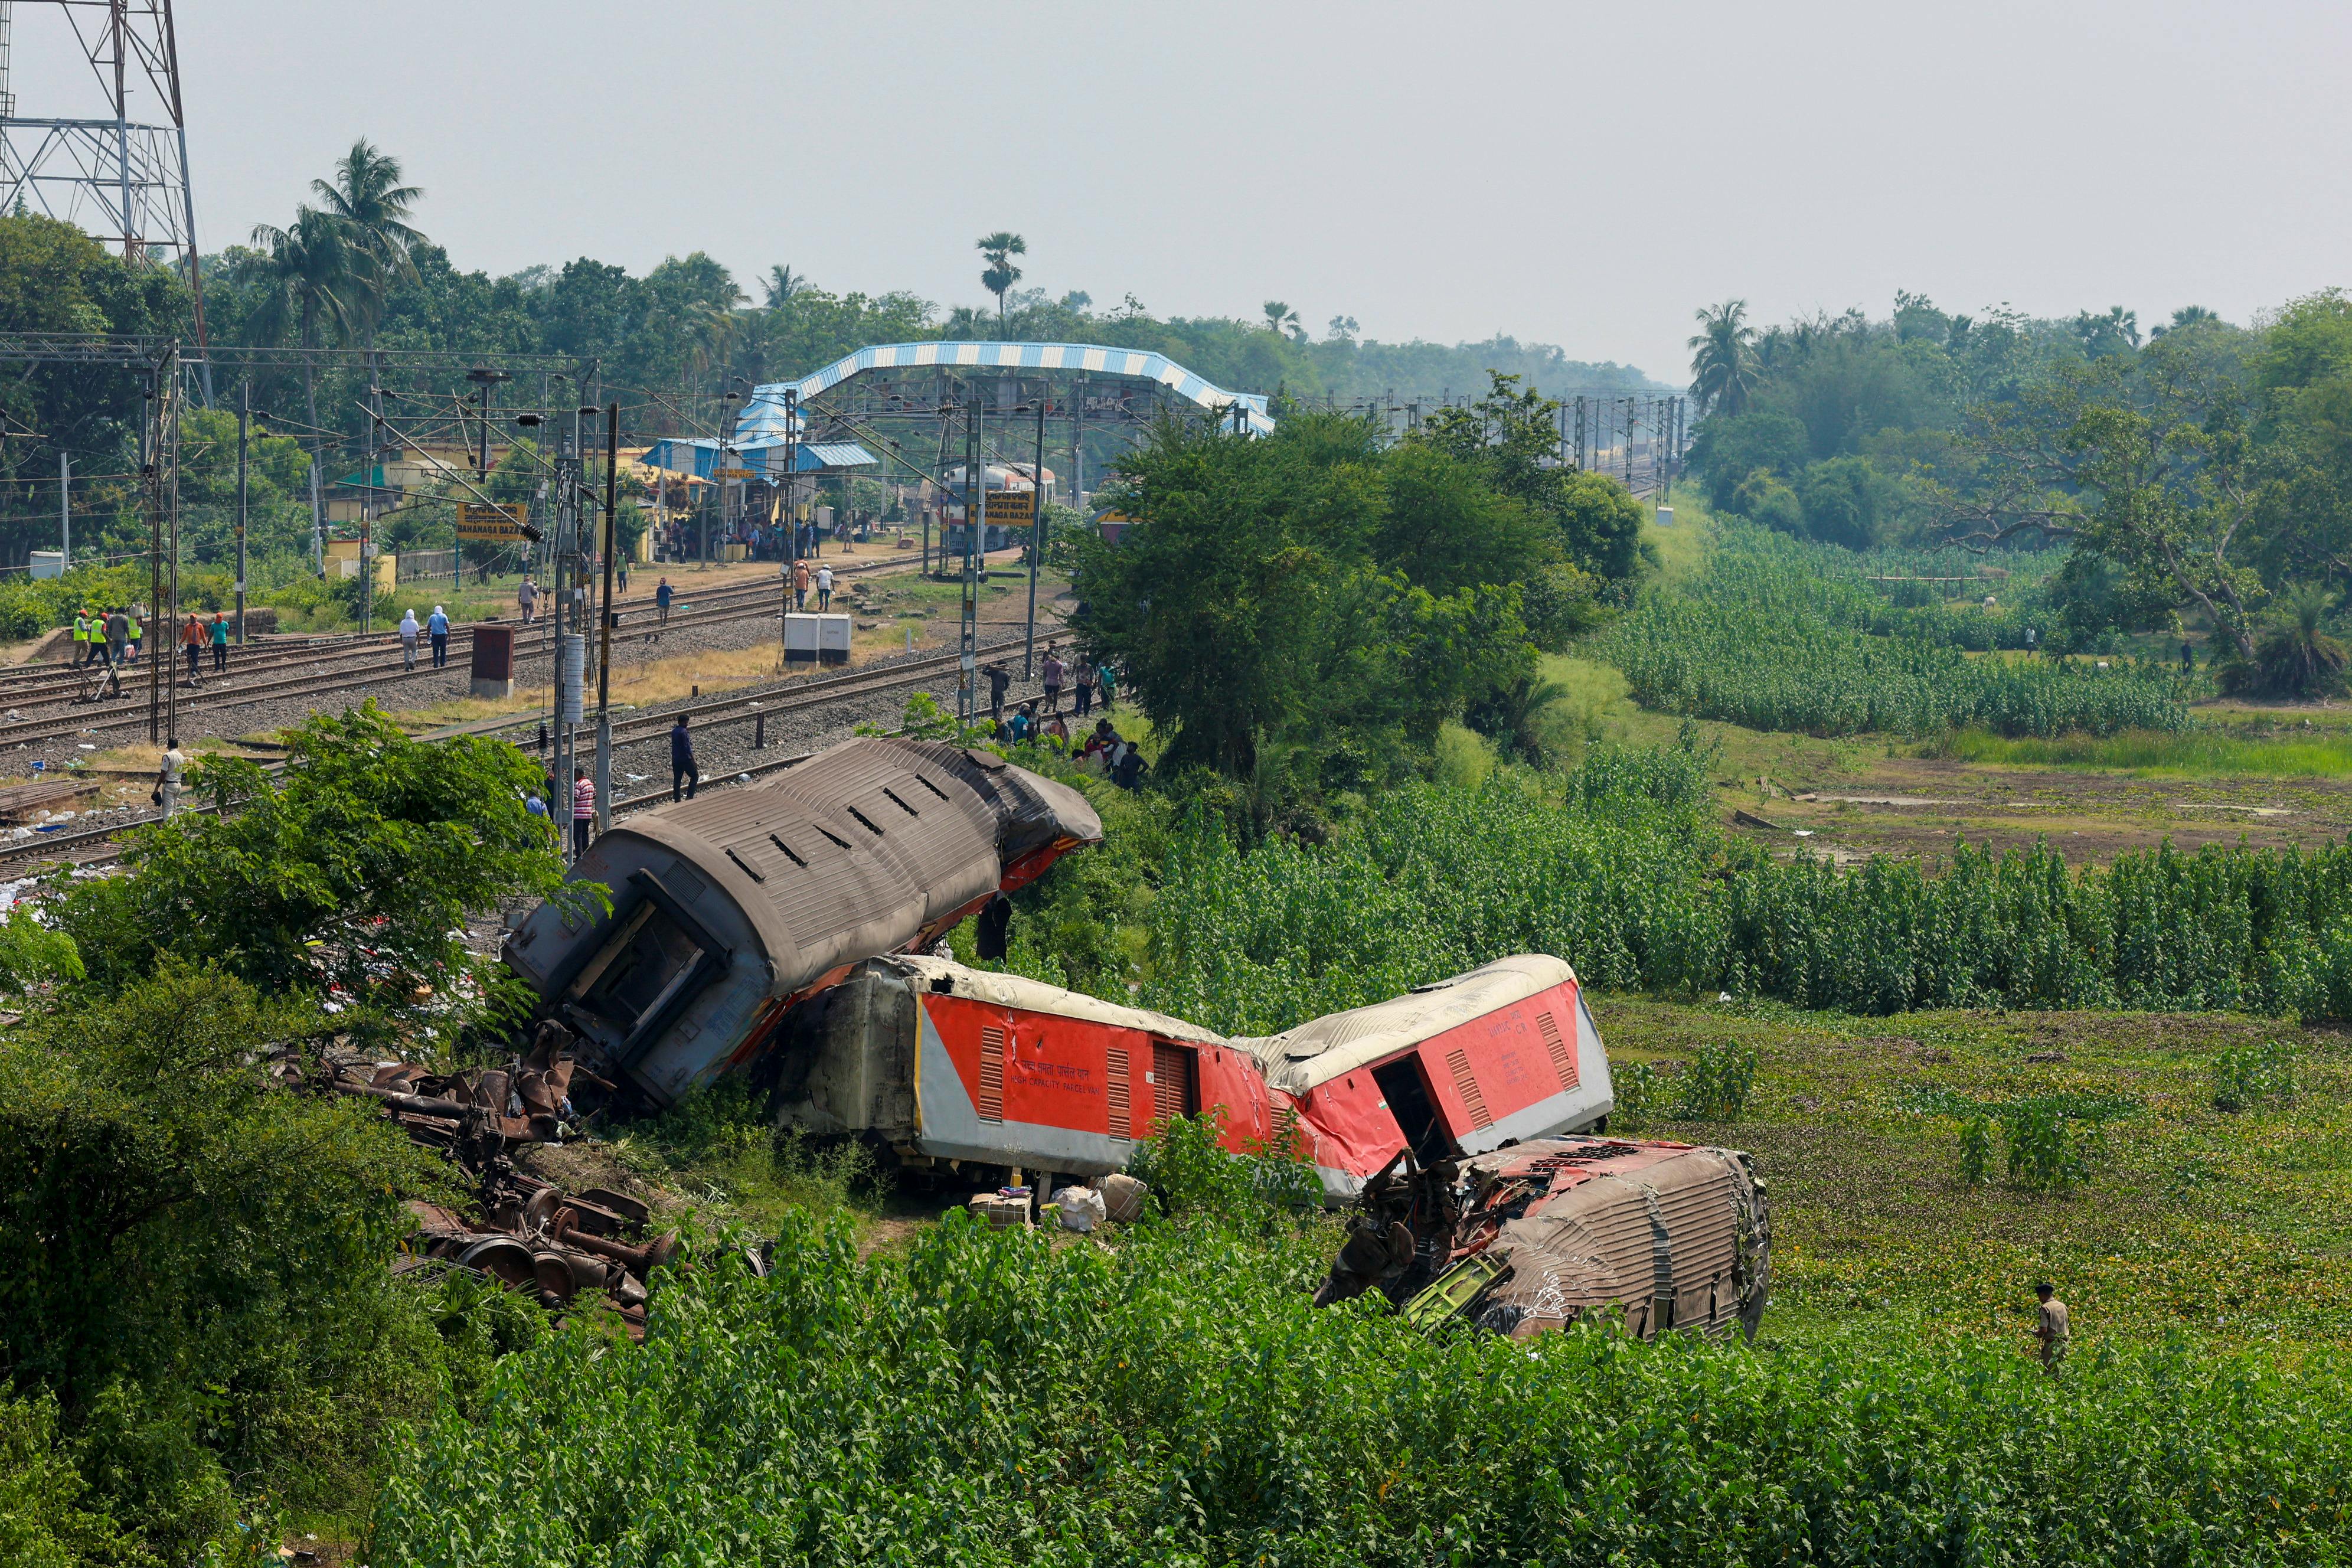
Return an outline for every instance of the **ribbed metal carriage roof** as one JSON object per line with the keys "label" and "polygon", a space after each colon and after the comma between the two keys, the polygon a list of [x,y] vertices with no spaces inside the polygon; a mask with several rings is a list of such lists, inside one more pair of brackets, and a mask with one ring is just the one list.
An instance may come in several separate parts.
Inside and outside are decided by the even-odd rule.
{"label": "ribbed metal carriage roof", "polygon": [[995,759],[931,743],[888,738],[864,738],[841,744],[755,787],[718,793],[644,814],[614,827],[663,844],[727,890],[754,927],[777,971],[777,993],[793,992],[837,965],[900,948],[928,925],[986,897],[998,885],[1005,862],[1043,844],[1098,840],[1101,825],[1080,795]]}

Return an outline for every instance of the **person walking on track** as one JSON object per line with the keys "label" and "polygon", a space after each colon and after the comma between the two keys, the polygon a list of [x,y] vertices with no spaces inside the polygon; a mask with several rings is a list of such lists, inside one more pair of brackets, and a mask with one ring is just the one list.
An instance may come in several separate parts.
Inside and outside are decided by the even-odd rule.
{"label": "person walking on track", "polygon": [[1045,711],[1049,717],[1056,713],[1066,669],[1058,654],[1056,645],[1048,642],[1041,668]]}
{"label": "person walking on track", "polygon": [[830,565],[821,565],[816,574],[816,581],[820,612],[828,611],[833,589],[834,574]]}
{"label": "person walking on track", "polygon": [[212,655],[213,672],[217,675],[225,675],[227,669],[230,628],[224,612],[215,611],[208,630]]}
{"label": "person walking on track", "polygon": [[675,593],[665,575],[659,579],[655,596],[657,615],[657,626],[666,626]]}
{"label": "person walking on track", "polygon": [[405,610],[397,628],[404,661],[404,671],[416,668],[417,645],[420,628],[414,614],[414,609]]}
{"label": "person walking on track", "polygon": [[679,713],[670,732],[670,742],[673,773],[673,802],[694,799],[698,784],[698,773],[693,743],[686,715]]}
{"label": "person walking on track", "polygon": [[1091,713],[1096,670],[1082,649],[1076,656],[1067,675],[1073,689],[1075,716],[1082,719]]}
{"label": "person walking on track", "polygon": [[538,591],[530,577],[526,574],[518,590],[518,599],[522,625],[528,626],[532,623]]}
{"label": "person walking on track", "polygon": [[804,609],[806,597],[811,583],[811,574],[804,559],[794,563],[793,570],[793,580],[794,594],[794,606],[796,610]]}
{"label": "person walking on track", "polygon": [[199,679],[203,644],[203,632],[199,617],[193,614],[182,617],[181,643],[188,668],[189,682],[193,687]]}
{"label": "person walking on track", "polygon": [[450,623],[443,606],[436,604],[428,620],[426,627],[430,641],[434,668],[446,668],[447,662],[447,647],[450,632]]}

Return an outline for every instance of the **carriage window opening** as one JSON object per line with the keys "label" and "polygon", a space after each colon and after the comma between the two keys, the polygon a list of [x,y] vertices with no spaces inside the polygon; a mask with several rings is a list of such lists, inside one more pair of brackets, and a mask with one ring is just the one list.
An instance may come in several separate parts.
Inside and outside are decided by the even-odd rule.
{"label": "carriage window opening", "polygon": [[889,800],[910,817],[919,817],[919,814],[903,799],[893,791],[885,787],[882,792]]}
{"label": "carriage window opening", "polygon": [[768,835],[770,841],[797,867],[806,869],[806,862],[799,856],[775,834],[772,832]]}
{"label": "carriage window opening", "polygon": [[1451,1153],[1452,1141],[1439,1116],[1424,1082],[1417,1057],[1408,1056],[1373,1068],[1372,1076],[1416,1161],[1426,1165]]}
{"label": "carriage window opening", "polygon": [[883,836],[883,830],[870,819],[854,806],[845,807],[856,821],[869,832],[877,837]]}
{"label": "carriage window opening", "polygon": [[817,825],[817,829],[822,836],[837,847],[845,850],[850,847],[849,843],[832,833],[821,825]]}
{"label": "carriage window opening", "polygon": [[756,882],[763,883],[765,879],[764,876],[731,847],[726,849],[727,856]]}
{"label": "carriage window opening", "polygon": [[917,773],[914,776],[920,784],[940,801],[945,802],[950,798],[935,784],[925,776]]}

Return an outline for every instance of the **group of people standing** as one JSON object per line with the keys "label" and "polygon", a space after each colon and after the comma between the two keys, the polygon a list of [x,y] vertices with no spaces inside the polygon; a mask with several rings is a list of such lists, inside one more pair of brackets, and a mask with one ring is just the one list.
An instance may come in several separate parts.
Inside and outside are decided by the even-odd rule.
{"label": "group of people standing", "polygon": [[809,591],[814,585],[818,596],[819,613],[829,611],[834,590],[834,574],[830,565],[819,565],[812,574],[808,561],[804,558],[794,562],[785,571],[792,584],[795,610],[805,610]]}
{"label": "group of people standing", "polygon": [[[1061,656],[1058,644],[1048,642],[1040,668],[1045,717],[1057,714],[1065,689],[1072,693],[1074,717],[1088,717],[1097,697],[1106,713],[1113,707],[1118,686],[1118,672],[1108,660],[1096,665],[1080,650],[1066,661]],[[992,662],[982,668],[990,689],[990,717],[992,723],[1003,724],[1004,701],[1013,678],[1003,663]]]}
{"label": "group of people standing", "polygon": [[[73,665],[103,664],[111,671],[139,659],[143,648],[145,629],[143,609],[136,605],[111,606],[102,610],[91,605],[77,612],[72,625]],[[198,680],[205,647],[211,648],[213,672],[224,675],[227,668],[230,627],[225,612],[214,611],[208,623],[199,612],[182,617],[179,637],[191,682]]]}

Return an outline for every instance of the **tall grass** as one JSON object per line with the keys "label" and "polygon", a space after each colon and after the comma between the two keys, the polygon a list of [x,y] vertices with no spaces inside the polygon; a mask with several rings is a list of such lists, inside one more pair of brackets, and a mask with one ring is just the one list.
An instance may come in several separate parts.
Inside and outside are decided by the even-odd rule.
{"label": "tall grass", "polygon": [[1849,870],[1807,858],[1783,862],[1721,833],[1714,823],[1704,756],[1679,748],[1637,751],[1601,745],[1568,776],[1564,800],[1537,795],[1508,775],[1474,790],[1423,785],[1383,796],[1355,830],[1321,846],[1276,839],[1244,855],[1205,813],[1176,833],[1150,912],[1153,961],[1146,1004],[1234,1034],[1265,1034],[1320,1014],[1367,1004],[1517,951],[1554,952],[1601,988],[1771,996],[1808,1007],[1872,1014],[1944,1006],[2238,1009],[2315,1018],[2352,1018],[2352,847],[2272,850],[2210,846],[2188,855],[2168,846],[2076,870],[2046,846],[2000,852],[1962,846],[1946,866],[1874,858]]}
{"label": "tall grass", "polygon": [[1115,1247],[1065,1246],[951,1216],[898,1258],[859,1259],[847,1224],[788,1221],[764,1279],[728,1258],[658,1295],[642,1346],[577,1329],[506,1360],[476,1420],[445,1416],[415,1438],[385,1488],[368,1560],[385,1568],[562,1568],[668,1563],[1330,1565],[1775,1563],[2122,1565],[2341,1562],[2352,1549],[2352,1385],[2329,1352],[2305,1352],[2290,1373],[2261,1353],[2221,1355],[2196,1342],[2084,1355],[2054,1378],[2011,1348],[1880,1339],[1773,1352],[1674,1338],[1653,1346],[1593,1329],[1518,1342],[1501,1336],[1417,1331],[1370,1298],[1319,1311],[1306,1294],[1329,1250],[1268,1214],[1130,1228]]}
{"label": "tall grass", "polygon": [[1864,581],[1860,558],[1823,546],[1807,545],[1762,530],[1735,525],[1719,532],[1699,574],[1646,593],[1634,611],[1592,644],[1595,654],[1623,669],[1636,700],[1645,707],[1774,730],[1835,735],[1874,731],[1922,739],[1953,726],[1979,725],[2002,735],[2055,736],[2076,731],[2108,735],[2129,728],[2176,731],[2190,725],[2179,682],[2164,668],[2122,660],[2097,663],[1969,656],[1970,647],[2021,647],[2022,626],[2007,629],[1978,609],[1897,606]]}

